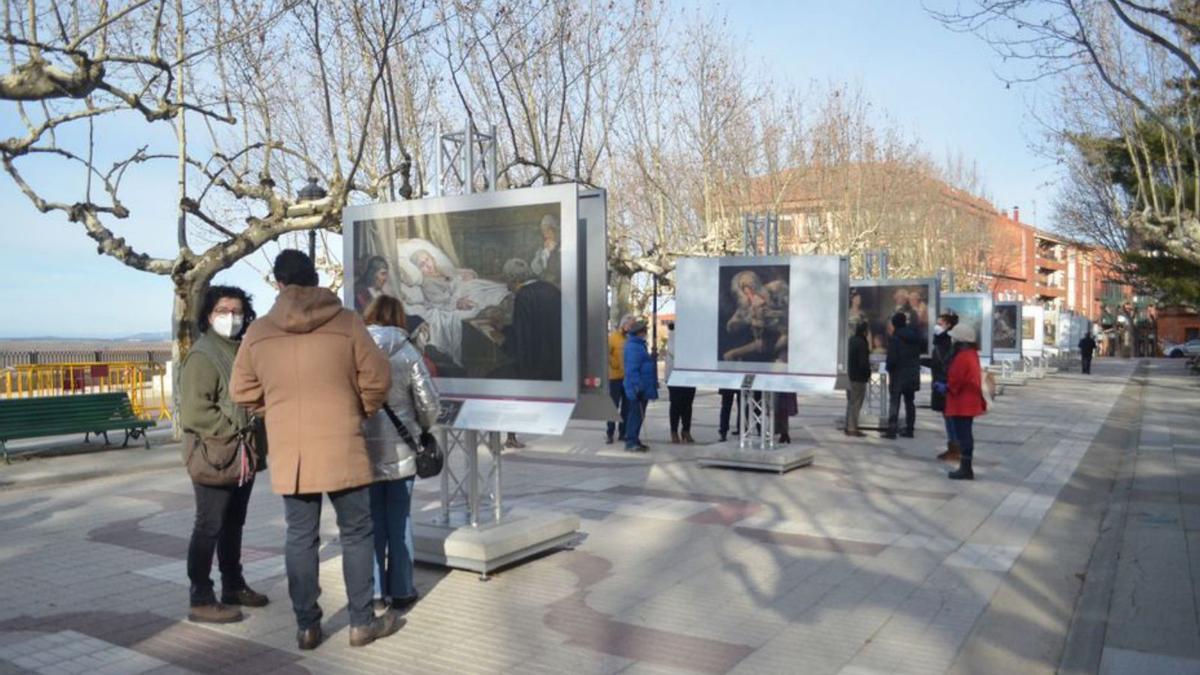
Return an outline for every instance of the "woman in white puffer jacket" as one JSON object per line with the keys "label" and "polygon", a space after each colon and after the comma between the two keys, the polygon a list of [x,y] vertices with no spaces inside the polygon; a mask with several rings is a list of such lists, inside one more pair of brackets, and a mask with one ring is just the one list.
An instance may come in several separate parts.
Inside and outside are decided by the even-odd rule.
{"label": "woman in white puffer jacket", "polygon": [[[418,598],[413,579],[413,539],[411,523],[411,502],[416,469],[414,451],[402,437],[384,410],[365,421],[364,432],[375,480],[370,489],[376,560],[376,605],[381,609],[388,607],[402,611],[411,607]],[[388,356],[391,366],[392,382],[386,404],[405,427],[414,443],[436,423],[440,406],[438,392],[421,354],[411,341],[405,327],[405,315],[401,302],[389,296],[378,296],[367,308],[364,319],[375,342]]]}

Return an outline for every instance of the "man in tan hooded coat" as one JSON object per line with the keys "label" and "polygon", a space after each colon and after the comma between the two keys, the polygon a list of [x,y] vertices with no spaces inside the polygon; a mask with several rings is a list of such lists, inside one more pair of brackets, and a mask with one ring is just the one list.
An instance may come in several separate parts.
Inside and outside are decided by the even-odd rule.
{"label": "man in tan hooded coat", "polygon": [[284,250],[274,261],[274,276],[281,290],[271,311],[248,328],[234,364],[230,390],[234,401],[266,416],[272,489],[284,497],[287,532],[285,555],[290,594],[299,627],[298,644],[301,649],[314,649],[321,641],[318,575],[319,527],[323,494],[328,494],[337,514],[351,626],[350,645],[361,646],[397,631],[403,623],[392,611],[377,619],[373,611],[373,540],[368,488],[373,479],[361,423],[380,409],[390,388],[390,363],[375,344],[358,314],[344,308],[332,291],[317,286],[318,277],[310,258],[298,250]]}

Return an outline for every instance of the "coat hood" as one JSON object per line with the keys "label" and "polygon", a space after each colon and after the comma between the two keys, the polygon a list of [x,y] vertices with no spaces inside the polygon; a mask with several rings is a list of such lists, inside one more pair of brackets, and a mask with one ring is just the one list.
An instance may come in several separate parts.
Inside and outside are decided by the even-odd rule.
{"label": "coat hood", "polygon": [[376,344],[390,357],[394,355],[398,352],[407,344],[409,344],[409,336],[406,330],[393,326],[381,326],[374,325],[368,326],[368,330]]}
{"label": "coat hood", "polygon": [[327,288],[289,285],[283,287],[267,317],[273,323],[281,329],[289,333],[308,333],[323,325],[341,313],[343,306],[335,294]]}

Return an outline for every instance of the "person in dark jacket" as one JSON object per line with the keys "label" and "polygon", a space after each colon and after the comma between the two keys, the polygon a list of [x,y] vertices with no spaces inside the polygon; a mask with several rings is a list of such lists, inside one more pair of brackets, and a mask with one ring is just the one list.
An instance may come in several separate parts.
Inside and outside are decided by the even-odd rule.
{"label": "person in dark jacket", "polygon": [[902,312],[897,312],[891,319],[891,335],[888,342],[886,363],[889,380],[889,409],[888,428],[883,437],[890,439],[896,439],[898,430],[899,406],[902,398],[905,406],[905,429],[898,434],[907,438],[913,437],[915,421],[915,392],[919,389],[921,340],[915,329],[908,325],[907,316]]}
{"label": "person in dark jacket", "polygon": [[855,324],[854,333],[848,344],[848,362],[847,367],[849,383],[847,391],[847,401],[845,431],[845,435],[859,437],[866,436],[858,428],[859,415],[865,397],[866,389],[871,377],[870,348],[867,337],[869,325],[865,320]]}
{"label": "person in dark jacket", "polygon": [[561,292],[552,284],[536,277],[526,262],[519,259],[511,259],[504,265],[503,272],[510,289],[514,294],[513,316],[512,323],[505,330],[505,345],[516,364],[516,378],[535,380],[559,380],[562,374],[561,355],[561,333],[562,319]]}
{"label": "person in dark jacket", "polygon": [[1090,331],[1080,341],[1078,344],[1081,354],[1082,374],[1090,374],[1091,364],[1093,355],[1096,349],[1096,343]]}
{"label": "person in dark jacket", "polygon": [[937,384],[944,384],[947,380],[949,366],[954,353],[954,345],[949,333],[958,323],[958,315],[951,310],[940,314],[934,329],[933,348],[930,360],[930,366],[932,374],[933,388],[931,395],[931,408],[937,412],[942,412],[947,435],[947,449],[937,456],[937,460],[955,463],[961,458],[961,449],[955,434],[955,427],[948,416],[944,415],[945,405],[945,389]]}
{"label": "person in dark jacket", "polygon": [[648,402],[658,398],[657,385],[657,367],[647,348],[646,341],[647,323],[638,319],[630,328],[624,349],[624,380],[625,394],[630,403],[626,423],[625,450],[630,451],[644,452],[650,449],[640,441],[640,431]]}

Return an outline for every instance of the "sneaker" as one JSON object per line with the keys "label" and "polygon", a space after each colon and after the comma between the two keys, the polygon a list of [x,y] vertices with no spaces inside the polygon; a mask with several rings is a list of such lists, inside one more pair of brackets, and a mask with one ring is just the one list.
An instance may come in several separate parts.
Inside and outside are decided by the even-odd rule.
{"label": "sneaker", "polygon": [[244,617],[239,608],[218,603],[190,607],[189,620],[198,623],[208,623],[219,624],[234,623],[242,621]]}
{"label": "sneaker", "polygon": [[297,635],[297,642],[299,650],[313,650],[321,643],[323,636],[320,626],[318,625],[305,629],[298,630]]}
{"label": "sneaker", "polygon": [[352,626],[349,635],[349,642],[351,647],[360,647],[368,645],[377,640],[394,634],[400,630],[405,622],[395,611],[389,610],[384,614],[374,619],[371,623],[361,626]]}
{"label": "sneaker", "polygon": [[233,592],[223,590],[221,598],[221,603],[227,605],[251,607],[265,607],[269,602],[268,597],[246,586],[241,589]]}

